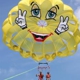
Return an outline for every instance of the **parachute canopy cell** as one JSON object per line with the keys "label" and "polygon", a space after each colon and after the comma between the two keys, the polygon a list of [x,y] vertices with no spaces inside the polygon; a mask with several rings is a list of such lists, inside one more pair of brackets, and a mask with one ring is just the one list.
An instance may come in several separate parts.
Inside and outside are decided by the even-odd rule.
{"label": "parachute canopy cell", "polygon": [[[80,40],[80,34],[78,21],[73,12],[73,9],[69,6],[63,3],[62,0],[21,0],[18,4],[17,6],[13,7],[10,11],[6,20],[4,21],[2,29],[3,31],[3,40],[6,46],[7,46],[11,49],[20,53],[22,57],[26,58],[31,57],[35,60],[38,61],[42,61],[40,60],[45,59],[49,61],[50,61],[54,60],[57,56],[62,57],[64,57],[72,55],[76,52],[78,44],[79,44]],[[16,22],[17,20],[18,22],[18,23]],[[26,25],[23,25],[24,24]]]}

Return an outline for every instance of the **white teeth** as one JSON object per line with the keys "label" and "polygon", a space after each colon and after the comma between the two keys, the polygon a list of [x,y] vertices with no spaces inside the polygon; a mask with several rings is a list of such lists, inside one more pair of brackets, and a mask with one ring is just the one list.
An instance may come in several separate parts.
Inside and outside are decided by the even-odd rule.
{"label": "white teeth", "polygon": [[33,32],[31,33],[36,35],[43,36],[48,36],[48,34],[41,34]]}

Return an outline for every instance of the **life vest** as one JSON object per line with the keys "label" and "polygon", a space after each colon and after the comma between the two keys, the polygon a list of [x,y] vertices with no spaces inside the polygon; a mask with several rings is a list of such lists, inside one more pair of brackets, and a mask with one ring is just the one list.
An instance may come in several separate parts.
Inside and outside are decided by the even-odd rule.
{"label": "life vest", "polygon": [[47,73],[46,78],[50,78],[51,77],[49,73],[48,75]]}
{"label": "life vest", "polygon": [[42,79],[43,77],[42,73],[41,75],[40,73],[39,78]]}

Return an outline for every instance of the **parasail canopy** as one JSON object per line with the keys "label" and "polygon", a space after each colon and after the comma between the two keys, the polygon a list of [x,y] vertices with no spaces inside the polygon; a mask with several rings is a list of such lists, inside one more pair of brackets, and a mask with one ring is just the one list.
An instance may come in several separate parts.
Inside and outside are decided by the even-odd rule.
{"label": "parasail canopy", "polygon": [[60,0],[21,0],[18,4],[17,6],[13,7],[10,11],[6,20],[4,21],[2,29],[3,33],[3,40],[6,46],[7,46],[11,49],[20,53],[22,57],[26,58],[31,57],[35,60],[38,61],[42,61],[40,60],[45,59],[49,61],[50,61],[54,60],[57,56],[60,57],[64,57],[72,55],[76,52],[78,45],[80,41],[80,34],[78,21],[74,14],[73,9],[69,6],[65,4]]}

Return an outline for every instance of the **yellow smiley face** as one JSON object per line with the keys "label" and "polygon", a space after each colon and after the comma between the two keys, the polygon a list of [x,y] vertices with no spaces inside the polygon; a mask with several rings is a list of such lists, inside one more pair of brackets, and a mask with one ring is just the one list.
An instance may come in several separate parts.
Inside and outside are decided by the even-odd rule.
{"label": "yellow smiley face", "polygon": [[[74,54],[80,41],[80,37],[79,35],[80,33],[78,27],[79,27],[77,18],[75,16],[73,13],[73,12],[72,8],[67,5],[66,5],[60,0],[26,0],[21,0],[18,5],[13,8],[9,13],[8,15],[9,15],[7,19],[4,21],[3,26],[3,40],[6,45],[11,49],[17,51],[21,52],[20,53],[24,58],[31,57],[35,60],[39,61],[43,59],[48,59],[46,60],[51,61],[57,57],[55,56],[63,57],[68,56]],[[65,32],[59,35],[55,33],[56,28],[59,26],[60,22],[60,17],[63,16],[65,18],[67,15],[69,18],[69,20],[67,24],[69,27],[69,29]],[[19,17],[19,10],[21,10],[21,13],[24,13],[25,10],[27,12],[25,16],[26,17],[21,17],[25,19],[23,22],[25,21],[27,26],[25,29],[22,29],[21,26],[17,25],[15,21],[15,19]]]}

